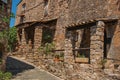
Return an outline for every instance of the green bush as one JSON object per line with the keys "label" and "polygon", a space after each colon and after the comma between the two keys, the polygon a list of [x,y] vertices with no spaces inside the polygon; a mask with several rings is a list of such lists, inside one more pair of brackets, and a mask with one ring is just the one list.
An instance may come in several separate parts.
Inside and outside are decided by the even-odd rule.
{"label": "green bush", "polygon": [[85,55],[83,54],[78,54],[78,57],[81,58],[85,58]]}
{"label": "green bush", "polygon": [[16,27],[12,27],[8,30],[5,30],[1,32],[0,33],[0,42],[6,46],[4,47],[8,49],[8,51],[12,52],[14,50],[16,42],[17,42],[17,31]]}
{"label": "green bush", "polygon": [[60,54],[60,57],[64,57],[64,53],[62,51]]}
{"label": "green bush", "polygon": [[12,78],[12,74],[9,72],[4,72],[0,71],[0,80],[10,80]]}
{"label": "green bush", "polygon": [[52,53],[52,52],[55,47],[54,43],[45,43],[45,46],[41,46],[39,49],[39,51],[47,55],[51,53]]}
{"label": "green bush", "polygon": [[8,40],[8,50],[11,52],[14,50],[16,45],[15,45],[17,42],[17,31],[16,27],[12,27],[9,29]]}
{"label": "green bush", "polygon": [[107,59],[102,59],[104,60],[101,60],[100,64],[104,66],[107,61]]}

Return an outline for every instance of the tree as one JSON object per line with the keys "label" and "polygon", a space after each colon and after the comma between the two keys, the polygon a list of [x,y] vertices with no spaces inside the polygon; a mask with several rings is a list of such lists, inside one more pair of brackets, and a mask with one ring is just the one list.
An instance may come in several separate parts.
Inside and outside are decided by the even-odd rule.
{"label": "tree", "polygon": [[[14,39],[13,34],[15,36],[14,32],[15,34],[14,30],[16,29],[11,28],[13,29],[10,28],[9,30],[9,24],[11,16],[13,19],[15,17],[13,13],[12,12],[10,16],[9,12],[10,14],[10,10],[9,11],[7,10],[6,14],[7,13],[6,15],[2,15],[2,19],[0,21],[2,25],[0,25],[4,28],[0,28],[3,30],[1,31],[0,32],[0,50],[1,54],[2,54],[0,59],[2,59],[2,63],[0,65],[0,71],[5,71],[6,65],[5,66],[7,57],[7,52],[5,52],[9,50],[7,49],[12,50],[12,46],[10,45],[14,45],[12,43],[14,42],[15,38]],[[5,75],[2,75],[2,79],[0,74],[0,80],[6,80],[10,79],[6,77],[7,75],[7,73],[3,74]],[[10,9],[10,5],[9,7],[8,5],[7,8]],[[12,0],[8,0],[10,1]],[[4,7],[3,5],[2,7]]]}
{"label": "tree", "polygon": [[0,42],[1,42],[7,46],[4,47],[6,47],[8,51],[12,52],[14,50],[16,42],[17,42],[17,32],[16,27],[11,27],[9,30],[5,30],[1,32],[0,33]]}
{"label": "tree", "polygon": [[8,37],[8,48],[11,53],[15,48],[15,44],[17,43],[17,32],[16,27],[12,27],[11,29],[10,27],[8,34],[9,32]]}
{"label": "tree", "polygon": [[[4,51],[8,51],[12,52],[15,46],[15,44],[17,41],[17,32],[15,27],[11,27],[13,28],[9,28],[4,30],[0,32],[0,40],[1,38],[0,42],[5,44],[5,48],[8,49]],[[3,23],[9,24],[10,20],[10,18],[15,18],[15,17],[14,13],[12,13],[8,16],[4,16],[2,19]],[[6,24],[6,26],[7,26],[7,25]]]}

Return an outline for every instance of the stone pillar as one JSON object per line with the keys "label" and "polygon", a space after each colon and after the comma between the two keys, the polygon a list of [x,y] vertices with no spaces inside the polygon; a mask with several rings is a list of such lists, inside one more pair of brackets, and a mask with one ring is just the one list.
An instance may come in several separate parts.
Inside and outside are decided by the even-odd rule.
{"label": "stone pillar", "polygon": [[[16,54],[21,54],[22,53],[21,50],[21,43],[19,35],[19,28],[17,31],[17,37],[18,43],[17,47],[18,53]],[[22,35],[21,33],[20,35]]]}
{"label": "stone pillar", "polygon": [[91,42],[90,49],[91,47],[90,52],[90,62],[93,66],[95,68],[101,68],[101,61],[103,60],[103,56],[104,44],[104,31],[105,23],[102,21],[98,21],[96,26],[91,27],[91,31],[90,29],[91,33]]}
{"label": "stone pillar", "polygon": [[38,26],[36,27],[35,28],[34,41],[34,52],[35,54],[38,53],[38,49],[41,45],[42,37],[42,28],[39,26]]}
{"label": "stone pillar", "polygon": [[19,34],[22,35],[19,33],[19,29],[17,29],[17,37],[19,45],[20,43],[20,39]]}
{"label": "stone pillar", "polygon": [[65,35],[65,29],[60,26],[56,26],[56,29],[54,39],[55,45],[56,47],[54,48],[59,49],[64,49],[64,45]]}
{"label": "stone pillar", "polygon": [[75,62],[74,61],[74,57],[72,49],[72,43],[71,38],[72,36],[70,32],[69,31],[66,35],[65,44],[65,51],[64,58],[64,62],[71,63]]}
{"label": "stone pillar", "polygon": [[22,31],[22,35],[21,46],[21,50],[23,56],[26,52],[26,44],[25,33],[25,29],[23,27]]}

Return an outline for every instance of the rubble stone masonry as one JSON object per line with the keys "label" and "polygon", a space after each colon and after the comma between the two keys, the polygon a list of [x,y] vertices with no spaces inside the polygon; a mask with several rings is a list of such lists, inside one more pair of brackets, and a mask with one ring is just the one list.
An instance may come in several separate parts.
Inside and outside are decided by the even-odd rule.
{"label": "rubble stone masonry", "polygon": [[[120,78],[120,53],[119,55],[120,49],[120,43],[119,45],[120,40],[119,36],[120,30],[120,20],[119,22],[120,14],[120,9],[119,11],[120,4],[120,0],[22,0],[18,5],[18,7],[16,19],[16,26],[18,30],[18,36],[20,47],[19,53],[21,53],[21,55],[25,56],[27,60],[44,69],[66,80],[119,80]],[[44,35],[50,36],[49,41],[55,43],[55,47],[54,52],[50,54],[53,58],[47,58],[41,57],[42,52],[38,52],[38,48],[45,43]],[[87,58],[89,61],[85,63],[86,62],[77,62],[75,61],[76,57],[81,58],[80,54],[84,54],[83,58]],[[55,56],[53,55],[57,55],[61,53],[64,53],[64,57],[63,55],[64,60],[62,61],[59,60],[55,61]],[[20,38],[20,34],[22,34],[21,36]],[[32,47],[29,46],[31,45]]]}
{"label": "rubble stone masonry", "polygon": [[98,21],[96,26],[92,27],[91,28],[91,40],[90,53],[90,61],[93,66],[94,64],[94,68],[99,68],[100,63],[103,59],[103,55],[104,45],[104,31],[105,23],[101,21]]}

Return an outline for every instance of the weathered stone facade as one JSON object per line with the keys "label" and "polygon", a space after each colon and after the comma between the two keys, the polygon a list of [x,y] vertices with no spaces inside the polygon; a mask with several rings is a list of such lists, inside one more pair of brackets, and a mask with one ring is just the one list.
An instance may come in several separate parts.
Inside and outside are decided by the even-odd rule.
{"label": "weathered stone facade", "polygon": [[[120,65],[120,53],[119,55],[120,47],[119,40],[120,20],[119,22],[120,14],[120,0],[67,0],[22,0],[18,6],[16,21],[16,26],[18,29],[18,40],[20,47],[18,52],[23,56],[24,56],[32,62],[41,67],[64,79],[69,80],[104,80],[111,79],[115,80],[120,79],[119,73],[120,73],[119,69]],[[49,58],[46,59],[42,58],[42,54],[38,50],[39,47],[45,44],[47,40],[43,36],[47,34],[52,37],[47,41],[50,43],[54,42],[55,44],[55,50],[54,54],[59,54],[64,53],[64,61],[58,61],[58,62],[53,59]],[[114,75],[115,71],[117,71],[118,75]],[[81,57],[85,59],[81,61],[80,63]],[[103,70],[101,70],[105,68],[107,69]],[[111,71],[111,73],[108,72]]]}

